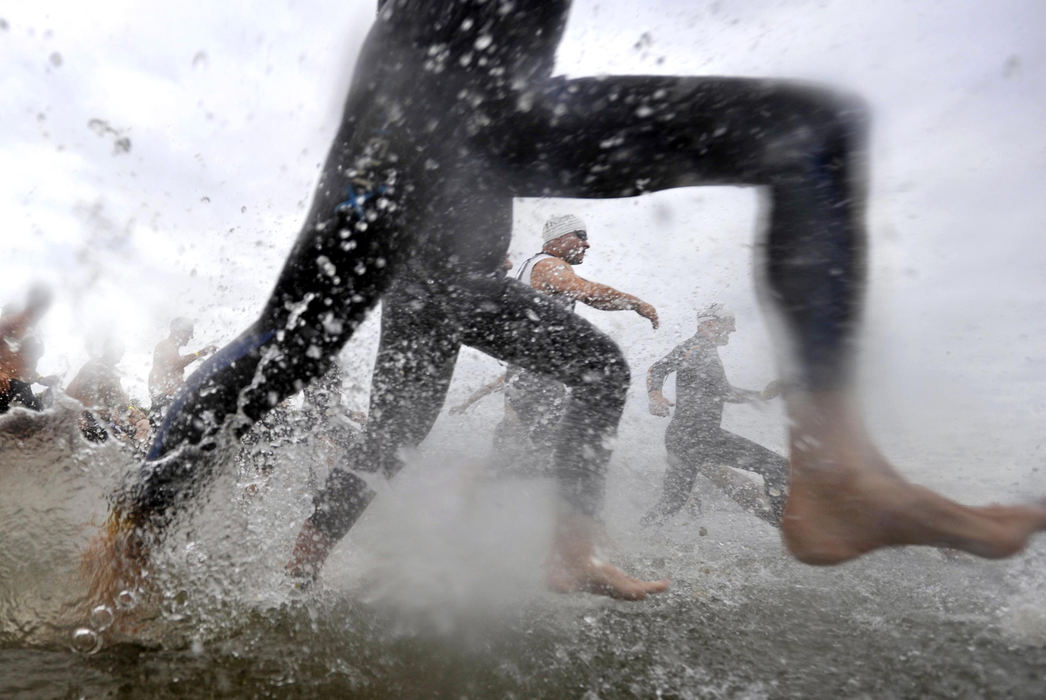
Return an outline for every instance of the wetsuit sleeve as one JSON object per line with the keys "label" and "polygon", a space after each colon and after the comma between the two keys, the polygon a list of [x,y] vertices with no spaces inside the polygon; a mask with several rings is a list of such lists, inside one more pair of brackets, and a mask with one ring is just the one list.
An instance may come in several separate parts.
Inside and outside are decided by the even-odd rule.
{"label": "wetsuit sleeve", "polygon": [[662,391],[666,377],[677,370],[684,356],[684,349],[681,344],[668,354],[653,364],[648,371],[647,380],[647,389],[648,393],[654,391]]}
{"label": "wetsuit sleeve", "polygon": [[728,384],[728,391],[724,398],[725,401],[731,403],[747,403],[761,398],[760,391],[738,388]]}

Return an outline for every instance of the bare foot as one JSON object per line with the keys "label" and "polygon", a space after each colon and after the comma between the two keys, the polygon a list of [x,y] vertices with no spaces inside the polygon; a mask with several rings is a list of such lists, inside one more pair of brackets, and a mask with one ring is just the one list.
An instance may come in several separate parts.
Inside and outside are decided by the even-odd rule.
{"label": "bare foot", "polygon": [[561,514],[558,518],[553,549],[547,564],[546,583],[551,590],[562,593],[577,592],[586,592],[622,600],[636,601],[645,599],[648,595],[663,592],[669,587],[669,580],[645,581],[632,577],[613,565],[599,559],[594,542],[600,529],[591,519],[575,514]]}
{"label": "bare foot", "polygon": [[332,541],[307,520],[302,526],[292,551],[291,561],[284,568],[290,576],[301,581],[310,583],[316,579],[331,550],[336,543]]}
{"label": "bare foot", "polygon": [[881,547],[921,545],[953,548],[986,558],[1003,558],[1021,551],[1032,534],[1046,528],[1046,505],[1033,505],[969,507],[957,503],[902,478],[872,444],[848,398],[833,394],[816,396],[798,406],[791,406],[793,425],[791,433],[792,464],[790,493],[782,524],[784,544],[794,556],[805,563],[823,565],[841,563]]}
{"label": "bare foot", "polygon": [[105,626],[98,631],[105,631],[107,637],[123,633],[132,634],[138,629],[135,607],[142,591],[146,589],[148,552],[144,537],[140,531],[117,513],[113,512],[108,517],[102,531],[91,542],[81,556],[80,573],[87,583],[86,608],[88,618],[97,617],[105,621]]}

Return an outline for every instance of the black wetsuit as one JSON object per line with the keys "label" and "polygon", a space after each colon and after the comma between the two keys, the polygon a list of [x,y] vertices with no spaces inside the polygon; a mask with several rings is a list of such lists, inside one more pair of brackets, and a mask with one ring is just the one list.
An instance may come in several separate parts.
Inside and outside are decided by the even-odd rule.
{"label": "black wetsuit", "polygon": [[775,525],[779,525],[786,500],[789,472],[789,461],[778,454],[721,427],[724,402],[744,402],[748,398],[729,384],[716,345],[695,335],[650,367],[648,388],[660,390],[669,374],[676,372],[676,397],[674,414],[665,434],[665,443],[669,457],[669,466],[665,474],[660,501],[647,517],[647,521],[663,519],[677,512],[690,496],[696,474],[723,465],[757,473],[762,476],[771,507],[770,513],[756,511],[757,515]]}
{"label": "black wetsuit", "polygon": [[610,198],[699,184],[764,185],[771,204],[765,276],[786,324],[794,333],[806,384],[834,387],[847,379],[850,353],[845,345],[857,313],[863,272],[863,175],[860,160],[866,118],[861,104],[814,87],[777,81],[703,77],[633,76],[572,79],[552,76],[555,53],[567,20],[569,0],[387,0],[362,49],[342,119],[302,231],[259,318],[239,338],[210,358],[179,390],[139,475],[129,483],[117,502],[120,513],[162,529],[182,499],[189,499],[210,480],[213,464],[179,454],[159,460],[188,443],[211,449],[217,429],[228,419],[238,432],[322,372],[386,289],[367,440],[344,470],[335,470],[317,501],[313,524],[334,539],[345,533],[371,496],[354,469],[395,473],[398,448],[424,439],[442,405],[459,347],[463,342],[519,366],[540,370],[573,389],[556,444],[555,463],[562,496],[582,512],[595,515],[601,505],[608,441],[621,415],[630,374],[620,350],[605,334],[540,294],[498,272],[511,236],[513,197],[531,196]]}
{"label": "black wetsuit", "polygon": [[[506,371],[505,386],[506,415],[495,429],[494,447],[496,452],[494,461],[500,471],[539,475],[548,474],[554,469],[552,459],[560,422],[564,416],[569,398],[569,389],[561,382],[541,371],[529,370],[518,365],[509,365]],[[522,263],[515,277],[529,287],[533,266],[542,260],[555,257],[543,252],[530,257]],[[576,302],[565,294],[545,292],[548,297],[573,313]]]}
{"label": "black wetsuit", "polygon": [[9,411],[12,405],[19,406],[33,410],[42,411],[44,407],[43,401],[32,392],[31,384],[17,379],[11,379],[7,390],[0,392],[0,415]]}

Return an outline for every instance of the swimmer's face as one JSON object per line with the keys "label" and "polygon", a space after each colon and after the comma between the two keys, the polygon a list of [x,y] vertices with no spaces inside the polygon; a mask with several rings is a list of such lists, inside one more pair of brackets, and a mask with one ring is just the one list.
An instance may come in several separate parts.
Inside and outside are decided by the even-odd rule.
{"label": "swimmer's face", "polygon": [[717,345],[724,346],[729,343],[729,337],[736,329],[734,317],[724,317],[722,318],[710,319],[702,322],[698,328],[699,333],[712,342]]}
{"label": "swimmer's face", "polygon": [[571,265],[577,265],[582,263],[586,252],[590,246],[587,240],[587,233],[583,231],[579,231],[559,237],[563,244],[563,251],[562,258]]}

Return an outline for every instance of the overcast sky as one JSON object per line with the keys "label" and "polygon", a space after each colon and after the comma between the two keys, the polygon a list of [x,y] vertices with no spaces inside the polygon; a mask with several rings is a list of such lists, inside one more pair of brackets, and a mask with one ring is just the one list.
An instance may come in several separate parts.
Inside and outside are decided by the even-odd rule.
{"label": "overcast sky", "polygon": [[[73,374],[85,358],[82,340],[91,332],[109,327],[126,342],[125,385],[142,398],[151,350],[175,314],[195,317],[198,343],[228,341],[254,317],[295,237],[337,120],[356,51],[372,19],[374,0],[320,0],[210,3],[103,0],[99,2],[10,3],[0,11],[0,115],[0,217],[4,254],[0,299],[16,300],[31,280],[46,280],[58,291],[58,301],[42,327],[48,349],[40,369]],[[829,81],[863,95],[874,107],[870,220],[872,277],[865,350],[870,409],[885,427],[902,420],[975,451],[988,434],[1027,462],[1040,459],[1038,433],[1046,418],[1046,134],[1046,3],[1027,1],[685,0],[636,2],[577,0],[559,56],[560,70],[568,74],[633,73],[795,76]],[[705,187],[612,202],[520,201],[511,256],[515,263],[538,249],[540,224],[548,214],[574,211],[589,222],[593,248],[579,273],[639,295],[658,306],[664,322],[657,334],[632,313],[584,312],[622,343],[637,375],[691,331],[693,306],[719,299],[736,308],[739,329],[723,356],[734,384],[758,386],[773,377],[772,359],[751,288],[750,249],[757,223],[754,191]],[[466,353],[453,391],[456,398],[500,369],[490,360]],[[375,340],[373,322],[344,356],[362,384]],[[732,419],[756,432],[773,423],[765,414],[738,414]],[[635,390],[627,414],[638,427],[652,425]]]}

